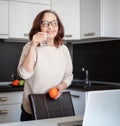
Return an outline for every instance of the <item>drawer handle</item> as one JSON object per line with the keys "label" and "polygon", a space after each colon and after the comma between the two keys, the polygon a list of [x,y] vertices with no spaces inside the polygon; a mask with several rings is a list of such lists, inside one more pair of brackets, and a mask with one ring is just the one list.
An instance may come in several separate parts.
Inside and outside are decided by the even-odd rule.
{"label": "drawer handle", "polygon": [[0,114],[8,114],[8,110],[0,110]]}
{"label": "drawer handle", "polygon": [[8,100],[7,97],[0,97],[0,101],[7,101]]}
{"label": "drawer handle", "polygon": [[72,97],[79,98],[81,96],[77,95],[71,95]]}
{"label": "drawer handle", "polygon": [[93,32],[89,32],[91,33],[84,33],[84,36],[93,36],[97,33]]}
{"label": "drawer handle", "polygon": [[30,35],[28,33],[24,33],[24,36],[27,37]]}
{"label": "drawer handle", "polygon": [[67,38],[71,38],[73,36],[70,34],[66,34],[65,37]]}

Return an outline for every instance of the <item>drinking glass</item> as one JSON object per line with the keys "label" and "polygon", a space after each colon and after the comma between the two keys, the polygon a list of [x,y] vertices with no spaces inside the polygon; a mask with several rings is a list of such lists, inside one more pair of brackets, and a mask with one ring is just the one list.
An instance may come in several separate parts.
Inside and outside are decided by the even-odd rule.
{"label": "drinking glass", "polygon": [[40,44],[42,45],[40,46],[48,46],[48,44],[49,34],[47,33],[45,33],[45,36],[46,40]]}

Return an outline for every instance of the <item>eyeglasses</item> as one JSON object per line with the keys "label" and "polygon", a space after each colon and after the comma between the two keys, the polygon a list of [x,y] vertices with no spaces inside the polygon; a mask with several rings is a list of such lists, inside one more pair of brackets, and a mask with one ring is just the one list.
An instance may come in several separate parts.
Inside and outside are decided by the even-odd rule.
{"label": "eyeglasses", "polygon": [[52,20],[54,21],[42,21],[41,24],[42,27],[47,27],[51,24],[53,27],[57,27],[58,25],[58,21],[56,20]]}

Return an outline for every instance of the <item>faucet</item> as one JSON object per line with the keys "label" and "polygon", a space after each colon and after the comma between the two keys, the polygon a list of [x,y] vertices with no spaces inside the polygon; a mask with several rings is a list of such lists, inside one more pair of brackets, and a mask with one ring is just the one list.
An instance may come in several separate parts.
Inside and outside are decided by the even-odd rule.
{"label": "faucet", "polygon": [[89,80],[89,71],[87,69],[83,68],[82,67],[82,71],[86,72],[85,73],[85,77],[86,75],[85,80],[85,86],[91,86],[91,84]]}

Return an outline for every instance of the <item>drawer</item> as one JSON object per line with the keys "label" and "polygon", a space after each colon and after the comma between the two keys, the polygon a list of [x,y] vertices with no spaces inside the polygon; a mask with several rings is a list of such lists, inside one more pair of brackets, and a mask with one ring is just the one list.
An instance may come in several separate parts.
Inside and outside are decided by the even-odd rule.
{"label": "drawer", "polygon": [[20,120],[21,108],[21,104],[14,104],[10,105],[1,105],[0,108],[0,123],[6,123],[15,122],[19,122]]}
{"label": "drawer", "polygon": [[65,91],[70,91],[73,104],[75,112],[75,115],[82,115],[83,116],[84,115],[85,107],[85,92],[78,91],[74,90],[67,90]]}
{"label": "drawer", "polygon": [[5,104],[3,105],[7,104],[11,104],[16,103],[14,104],[19,103],[23,102],[22,101],[23,92],[6,92],[4,93],[0,93],[0,105],[1,105]]}

